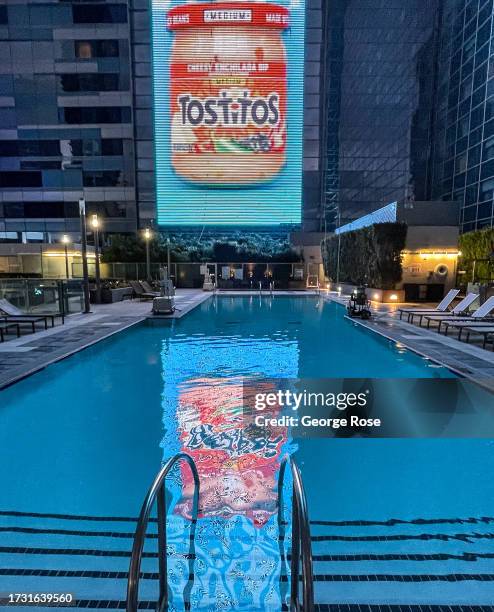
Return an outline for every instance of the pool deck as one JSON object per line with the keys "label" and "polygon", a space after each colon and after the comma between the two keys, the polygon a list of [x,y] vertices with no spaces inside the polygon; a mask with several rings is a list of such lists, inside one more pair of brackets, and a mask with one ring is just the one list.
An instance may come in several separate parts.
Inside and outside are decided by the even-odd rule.
{"label": "pool deck", "polygon": [[[12,339],[0,344],[0,389],[13,383],[55,362],[65,358],[112,335],[152,317],[150,301],[140,301],[136,299],[110,304],[92,305],[90,314],[76,314],[66,317],[64,325],[59,324],[51,329],[24,334],[19,338]],[[172,314],[158,319],[178,319],[184,316],[197,306],[209,298],[212,294],[194,289],[179,289],[176,293],[176,311]]]}
{"label": "pool deck", "polygon": [[[397,306],[378,304],[373,304],[373,317],[365,322],[359,319],[347,319],[356,325],[359,325],[388,339],[401,344],[405,347],[450,369],[456,373],[469,379],[494,392],[494,353],[488,344],[488,349],[483,349],[473,342],[469,344],[438,333],[434,330],[428,330],[399,319]],[[348,296],[340,296],[335,292],[324,293],[324,299],[338,302],[346,306]],[[400,304],[399,307],[416,307],[416,304],[404,305]],[[428,307],[422,303],[420,307]]]}

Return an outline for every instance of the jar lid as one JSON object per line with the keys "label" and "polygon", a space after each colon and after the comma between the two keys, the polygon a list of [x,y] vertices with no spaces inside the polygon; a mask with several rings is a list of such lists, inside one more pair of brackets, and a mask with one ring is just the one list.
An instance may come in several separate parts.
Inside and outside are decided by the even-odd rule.
{"label": "jar lid", "polygon": [[204,3],[188,4],[175,7],[167,12],[167,29],[176,30],[204,26],[214,27],[227,26],[253,26],[266,28],[283,29],[289,27],[289,10],[284,7],[269,3],[235,2],[208,2]]}

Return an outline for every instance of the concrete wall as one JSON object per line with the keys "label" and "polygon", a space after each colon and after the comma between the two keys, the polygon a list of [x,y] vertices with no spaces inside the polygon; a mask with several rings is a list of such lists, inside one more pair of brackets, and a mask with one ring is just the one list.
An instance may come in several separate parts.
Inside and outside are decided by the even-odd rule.
{"label": "concrete wall", "polygon": [[458,202],[450,201],[415,201],[413,202],[398,202],[396,215],[397,221],[402,221],[406,223],[410,226],[417,225],[442,226],[446,225],[459,226],[460,207]]}
{"label": "concrete wall", "polygon": [[[455,285],[456,279],[459,230],[457,226],[415,226],[408,227],[406,246],[403,256],[403,277],[401,286],[406,283],[421,284],[437,283],[445,285],[445,292]],[[440,273],[447,270],[447,274]]]}
{"label": "concrete wall", "polygon": [[408,226],[406,245],[406,250],[414,251],[419,250],[432,250],[436,251],[445,250],[457,251],[458,247],[459,228],[456,226],[417,226]]}

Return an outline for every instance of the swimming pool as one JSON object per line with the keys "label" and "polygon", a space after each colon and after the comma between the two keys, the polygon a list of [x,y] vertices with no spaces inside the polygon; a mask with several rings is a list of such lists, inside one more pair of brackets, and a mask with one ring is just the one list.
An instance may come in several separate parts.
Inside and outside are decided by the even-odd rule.
{"label": "swimming pool", "polygon": [[[451,373],[344,320],[342,307],[311,297],[213,297],[170,328],[140,325],[64,360],[0,392],[0,444],[3,469],[0,474],[0,593],[18,590],[72,592],[84,607],[116,607],[124,598],[131,540],[140,504],[163,459],[183,448],[194,454],[201,473],[204,517],[200,519],[197,533],[194,589],[189,594],[193,609],[278,610],[281,598],[275,486],[280,457],[285,452],[295,453],[308,495],[315,559],[316,601],[327,604],[484,604],[494,602],[494,552],[492,526],[494,447],[490,440],[361,439],[292,440],[288,431],[277,432],[270,444],[242,431],[236,418],[235,396],[242,381],[260,376],[283,378],[377,377],[416,378],[451,377]],[[170,485],[169,552],[173,605],[180,610],[188,573],[187,537],[190,527],[190,484],[185,470]],[[146,543],[141,598],[150,601],[156,594],[154,539]]]}

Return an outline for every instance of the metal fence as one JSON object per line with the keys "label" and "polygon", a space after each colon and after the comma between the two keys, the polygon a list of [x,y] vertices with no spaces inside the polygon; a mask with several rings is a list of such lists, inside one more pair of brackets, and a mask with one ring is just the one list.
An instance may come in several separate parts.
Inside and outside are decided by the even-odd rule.
{"label": "metal fence", "polygon": [[6,299],[15,306],[25,312],[62,313],[67,314],[81,312],[83,308],[83,293],[82,280],[34,279],[0,279],[0,298]]}
{"label": "metal fence", "polygon": [[[170,264],[170,276],[177,288],[202,288],[206,276],[215,281],[219,289],[256,289],[269,287],[270,283],[274,283],[274,289],[302,289],[324,284],[324,273],[322,264],[304,263],[230,263],[226,262],[202,263],[179,262]],[[138,280],[147,278],[146,263],[106,263],[101,265],[101,275],[103,279],[127,280]],[[166,263],[151,263],[151,279],[158,280],[160,268],[166,267]],[[72,264],[72,275],[82,278],[82,264]],[[93,279],[95,273],[94,264],[89,263],[89,274]]]}

